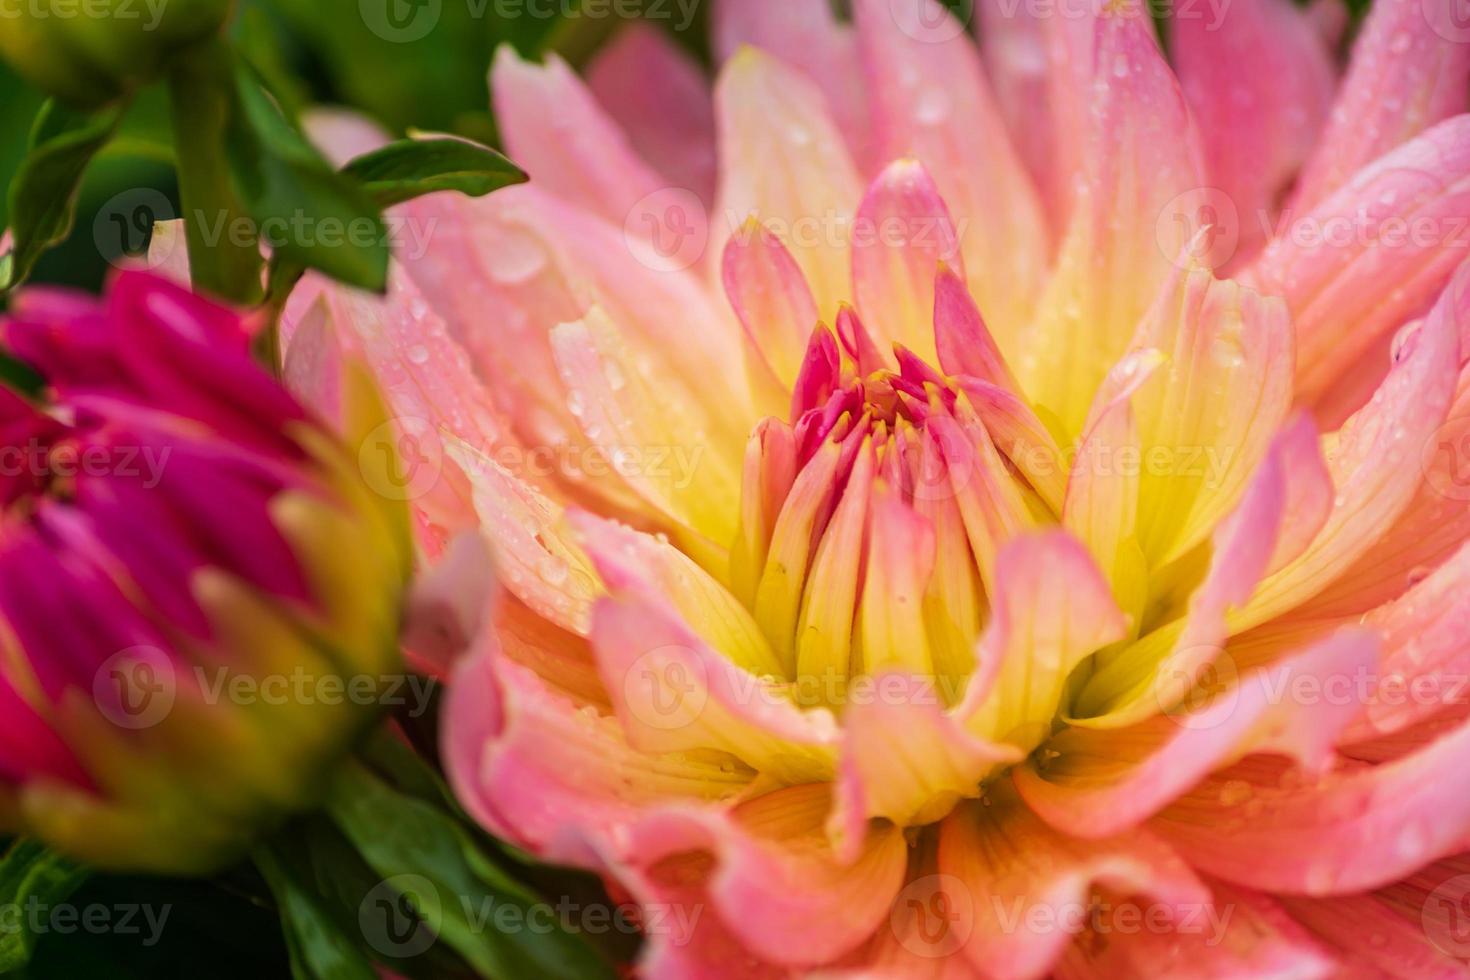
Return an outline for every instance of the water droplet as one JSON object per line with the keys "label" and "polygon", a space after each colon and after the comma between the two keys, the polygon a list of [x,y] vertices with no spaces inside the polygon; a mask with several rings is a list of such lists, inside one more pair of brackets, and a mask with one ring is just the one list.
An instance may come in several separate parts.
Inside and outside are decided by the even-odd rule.
{"label": "water droplet", "polygon": [[941,88],[929,88],[920,95],[915,105],[915,118],[921,125],[932,126],[940,124],[948,119],[951,110],[949,95]]}
{"label": "water droplet", "polygon": [[564,560],[554,555],[547,555],[539,562],[538,573],[541,579],[549,585],[558,586],[566,582],[569,576],[570,570],[568,563]]}
{"label": "water droplet", "polygon": [[546,265],[547,257],[540,244],[527,233],[511,233],[497,238],[483,250],[491,278],[504,285],[515,285],[524,283],[538,274]]}
{"label": "water droplet", "polygon": [[612,391],[616,392],[622,390],[626,385],[626,378],[621,367],[616,361],[609,360],[604,363],[604,373],[607,383]]}
{"label": "water droplet", "polygon": [[430,353],[427,347],[423,345],[414,345],[407,350],[406,355],[407,359],[412,363],[416,365],[422,365],[428,362],[430,358]]}

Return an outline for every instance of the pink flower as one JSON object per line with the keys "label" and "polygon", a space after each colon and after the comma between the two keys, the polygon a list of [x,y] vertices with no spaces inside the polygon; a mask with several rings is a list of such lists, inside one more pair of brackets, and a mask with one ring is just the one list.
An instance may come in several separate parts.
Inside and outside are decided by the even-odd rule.
{"label": "pink flower", "polygon": [[[460,800],[487,827],[549,860],[592,868],[645,908],[641,975],[1320,976],[1336,971],[1464,976],[1470,739],[1461,687],[1470,666],[1470,510],[1461,453],[1470,447],[1470,384],[1460,354],[1470,321],[1465,218],[1470,208],[1470,46],[1454,33],[1448,0],[1378,0],[1340,83],[1324,17],[1275,0],[1175,11],[1166,62],[1147,18],[1123,4],[984,5],[981,48],[932,0],[855,0],[853,25],[834,23],[825,0],[726,0],[714,21],[720,67],[710,106],[701,72],[652,30],[628,30],[578,78],[564,65],[498,57],[492,81],[505,143],[533,182],[479,201],[436,195],[397,209],[401,262],[384,301],[308,282],[288,310],[288,380],[309,399],[333,390],[338,353],[364,353],[397,415],[422,548],[432,558],[456,532],[477,527],[495,544],[507,593],[486,636],[454,667],[443,749]],[[329,142],[345,156],[376,137],[337,116]]]}
{"label": "pink flower", "polygon": [[[324,772],[378,714],[340,696],[343,679],[361,674],[375,685],[395,666],[399,594],[409,567],[405,517],[364,481],[385,476],[356,458],[251,358],[240,316],[149,274],[118,274],[102,299],[35,288],[16,297],[0,331],[7,349],[41,373],[49,388],[41,406],[0,391],[0,503],[0,603],[5,652],[0,677],[0,812],[11,829],[38,835],[67,853],[100,866],[172,872],[204,872],[236,859],[270,826],[317,798]],[[357,426],[383,425],[380,405],[361,376],[344,415]],[[335,700],[317,696],[324,677],[340,688]]]}

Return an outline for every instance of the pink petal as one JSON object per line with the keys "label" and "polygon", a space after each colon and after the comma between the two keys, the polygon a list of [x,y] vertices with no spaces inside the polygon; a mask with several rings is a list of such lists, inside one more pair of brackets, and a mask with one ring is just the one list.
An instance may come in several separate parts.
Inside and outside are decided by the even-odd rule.
{"label": "pink petal", "polygon": [[800,268],[779,238],[757,223],[751,222],[730,240],[723,255],[722,278],[726,294],[749,339],[779,383],[790,389],[795,385],[811,337],[819,318],[816,303]]}
{"label": "pink petal", "polygon": [[935,277],[946,264],[955,268],[962,280],[964,274],[959,244],[948,210],[927,170],[917,161],[906,159],[889,164],[868,190],[857,214],[852,255],[854,295],[865,322],[881,337],[904,345],[928,360],[934,360]]}
{"label": "pink petal", "polygon": [[883,160],[912,156],[930,171],[958,231],[971,291],[1003,343],[1014,337],[1030,313],[1045,274],[1049,250],[1045,222],[1035,190],[1008,138],[1004,122],[990,95],[973,41],[936,0],[857,0],[854,11]]}
{"label": "pink petal", "polygon": [[1046,17],[1042,6],[986,0],[977,4],[982,60],[1014,146],[1037,186],[1050,229],[1058,239],[1065,231],[1072,196],[1071,179],[1080,166],[1081,153],[1076,127],[1064,127],[1062,120],[1067,108],[1059,102],[1068,96],[1068,76],[1075,70],[1086,71],[1086,66],[1072,65],[1063,53],[1063,32],[1090,25],[1091,21],[1058,24],[1067,18]]}
{"label": "pink petal", "polygon": [[981,803],[969,802],[949,816],[940,827],[939,883],[969,934],[957,951],[980,973],[990,976],[996,964],[1005,964],[1006,977],[1040,978],[1048,975],[1077,932],[1087,925],[1095,887],[1130,896],[1147,896],[1156,917],[1171,916],[1177,927],[1211,901],[1208,889],[1164,843],[1143,832],[1080,842],[1046,827],[1002,784]]}
{"label": "pink petal", "polygon": [[586,864],[585,848],[571,846],[580,834],[610,842],[646,809],[660,802],[684,800],[710,802],[728,801],[744,790],[753,774],[739,767],[722,768],[720,762],[646,753],[628,745],[616,720],[551,689],[529,669],[507,661],[490,635],[479,650],[456,668],[441,730],[446,768],[457,797],[483,825],[546,858]]}
{"label": "pink petal", "polygon": [[1144,596],[1144,560],[1137,539],[1140,481],[1140,468],[1120,463],[1134,453],[1141,459],[1142,449],[1133,398],[1166,360],[1160,351],[1146,347],[1128,354],[1103,382],[1072,463],[1062,514],[1062,524],[1085,545],[1112,584],[1113,592],[1131,615],[1140,614]]}
{"label": "pink petal", "polygon": [[1319,780],[1306,782],[1276,761],[1256,756],[1212,775],[1157,816],[1151,824],[1197,868],[1249,887],[1314,895],[1351,893],[1393,882],[1433,860],[1458,850],[1470,829],[1470,800],[1456,776],[1470,747],[1470,726],[1463,725],[1415,753],[1380,765],[1350,764]]}
{"label": "pink petal", "polygon": [[1037,524],[1016,482],[1011,478],[984,425],[974,418],[961,421],[948,416],[933,416],[925,427],[934,440],[938,457],[942,461],[987,593],[993,595],[997,586],[996,562],[1001,549],[1011,540]]}
{"label": "pink petal", "polygon": [[[1343,573],[1339,580],[1300,611],[1299,615],[1322,618],[1357,615],[1395,598],[1442,563],[1470,537],[1470,473],[1467,469],[1467,455],[1470,451],[1470,372],[1462,368],[1455,396],[1445,422],[1423,442],[1417,463],[1425,476],[1416,493],[1394,525]],[[1470,352],[1465,332],[1470,326],[1470,266],[1465,266],[1454,282],[1459,298],[1456,315],[1460,324],[1462,352]]]}
{"label": "pink petal", "polygon": [[796,478],[797,468],[797,449],[792,428],[776,419],[767,419],[758,425],[747,444],[742,484],[740,529],[731,552],[731,588],[749,608],[753,606],[758,582],[765,565],[777,519]]}
{"label": "pink petal", "polygon": [[1395,601],[1368,613],[1363,622],[1383,636],[1384,654],[1378,687],[1368,708],[1368,715],[1356,735],[1367,737],[1400,731],[1437,713],[1446,703],[1466,701],[1470,666],[1470,632],[1464,628],[1470,621],[1470,544],[1466,545],[1434,572]]}
{"label": "pink petal", "polygon": [[303,113],[301,124],[312,143],[335,166],[340,168],[354,158],[378,149],[392,141],[392,136],[372,119],[357,112],[333,107],[314,107]]}
{"label": "pink petal", "polygon": [[635,153],[627,138],[574,72],[554,53],[541,65],[523,60],[508,43],[497,50],[491,75],[496,117],[508,153],[540,187],[622,229],[639,203],[666,185],[664,180]]}
{"label": "pink petal", "polygon": [[[1269,896],[1215,882],[1213,903],[1192,910],[1189,928],[1169,931],[1135,925],[1148,910],[1145,906],[1128,918],[1104,917],[1098,936],[1083,936],[1071,947],[1055,973],[1058,980],[1108,980],[1115,977],[1147,977],[1162,980],[1233,980],[1262,977],[1319,980],[1338,975],[1333,958]],[[1114,910],[1129,909],[1138,903],[1114,902]]]}
{"label": "pink petal", "polygon": [[573,411],[590,443],[598,447],[614,472],[626,482],[652,510],[665,516],[689,550],[723,564],[723,550],[733,538],[738,520],[740,472],[736,458],[712,445],[709,433],[720,419],[704,415],[705,405],[697,400],[687,400],[679,387],[659,376],[654,365],[638,360],[633,349],[621,340],[629,332],[614,323],[596,306],[580,320],[559,324],[551,330],[550,345]]}
{"label": "pink petal", "polygon": [[699,408],[700,417],[713,420],[706,440],[685,447],[687,452],[726,453],[730,467],[738,466],[738,450],[757,419],[744,373],[730,368],[743,362],[744,350],[738,326],[725,315],[693,273],[652,263],[619,229],[531,187],[515,187],[475,201],[435,194],[408,203],[402,214],[411,227],[432,228],[425,250],[404,260],[431,305],[470,354],[476,369],[527,446],[542,447],[558,477],[636,514],[642,508],[623,480],[589,473],[597,448],[584,434],[558,370],[550,335],[559,324],[582,320],[594,305],[607,315],[636,364],[647,364],[646,381]]}
{"label": "pink petal", "polygon": [[[1470,251],[1463,217],[1470,209],[1470,116],[1443,122],[1364,168],[1309,210],[1291,210],[1282,215],[1279,236],[1248,272],[1261,290],[1285,297],[1297,329],[1297,402],[1306,406],[1333,400],[1337,384],[1353,379],[1355,365],[1370,357],[1385,373],[1391,360],[1386,355],[1391,332],[1428,309]],[[1396,288],[1386,293],[1382,284],[1393,283]]]}
{"label": "pink petal", "polygon": [[1211,203],[1235,212],[1219,215],[1225,235],[1238,234],[1229,255],[1236,262],[1254,255],[1265,242],[1279,201],[1311,151],[1326,120],[1336,82],[1332,52],[1308,13],[1287,0],[1242,0],[1227,7],[1168,18],[1170,49],[1184,92],[1196,118],[1202,120],[1207,174],[1211,187],[1221,192]]}
{"label": "pink petal", "polygon": [[686,625],[724,658],[756,676],[782,676],[782,667],[744,605],[683,552],[664,540],[581,511],[568,516],[587,554],[611,594],[618,598],[646,599],[668,604]]}
{"label": "pink petal", "polygon": [[1105,14],[1097,20],[1092,41],[1092,73],[1082,90],[1091,98],[1084,120],[1087,143],[1076,208],[1052,278],[1042,298],[1037,319],[1023,334],[1018,351],[1006,346],[1004,331],[997,332],[1027,395],[1055,416],[1067,436],[1081,431],[1089,406],[1101,381],[1127,349],[1138,324],[1174,271],[1174,263],[1191,243],[1203,176],[1198,134],[1181,91],[1154,40],[1151,20],[1134,9]]}
{"label": "pink petal", "polygon": [[507,589],[539,614],[573,633],[585,634],[589,626],[592,603],[603,589],[581,551],[569,538],[562,525],[562,507],[482,451],[452,438],[443,444],[444,458],[455,466],[453,475],[462,475],[480,527],[493,545],[496,560],[502,568]]}
{"label": "pink petal", "polygon": [[[920,825],[937,820],[950,811],[958,801],[976,794],[981,783],[1004,764],[1018,762],[1023,752],[1011,746],[992,743],[969,733],[956,717],[947,714],[944,707],[953,692],[945,692],[934,677],[892,671],[871,675],[852,690],[844,717],[838,780],[838,811],[832,819],[842,841],[845,827],[862,827],[872,818],[886,818],[901,826]],[[902,733],[903,751],[895,751],[894,733]]]}
{"label": "pink petal", "polygon": [[837,729],[832,715],[824,709],[801,710],[777,677],[751,674],[706,645],[667,603],[637,594],[601,600],[595,609],[591,636],[600,671],[630,743],[645,752],[722,753],[784,784],[829,781],[834,770]]}
{"label": "pink petal", "polygon": [[1336,492],[1332,511],[1323,529],[1307,550],[1264,582],[1247,609],[1231,622],[1236,631],[1262,623],[1304,603],[1335,581],[1398,520],[1412,500],[1424,477],[1414,459],[1444,420],[1454,395],[1459,363],[1459,334],[1453,291],[1448,291],[1418,331],[1404,340],[1397,363],[1372,401],[1344,425],[1328,462]]}
{"label": "pink petal", "polygon": [[[1084,548],[1065,532],[1053,531],[1020,537],[1002,550],[996,564],[996,586],[987,590],[992,602],[991,619],[979,646],[980,667],[994,678],[987,686],[973,679],[958,712],[968,730],[1030,750],[1049,734],[1069,673],[1086,657],[1123,637],[1128,623],[1114,603],[1105,581]],[[1058,609],[1067,609],[1067,616],[1056,616]]]}
{"label": "pink petal", "polygon": [[1003,355],[996,344],[964,282],[963,276],[947,266],[939,269],[932,286],[934,337],[938,362],[948,375],[964,375],[1011,392],[1019,393],[1019,388]]}
{"label": "pink petal", "polygon": [[700,66],[662,32],[647,24],[631,23],[601,49],[585,70],[586,84],[613,121],[622,129],[636,154],[651,164],[672,186],[688,189],[708,204],[713,201],[717,166],[711,85]]}
{"label": "pink petal", "polygon": [[804,72],[822,91],[851,154],[864,173],[871,173],[879,164],[873,144],[867,93],[852,27],[837,23],[830,3],[825,0],[718,0],[714,8],[713,32],[715,52],[722,62],[733,57],[744,44],[767,51],[789,66]]}
{"label": "pink petal", "polygon": [[1179,702],[1201,679],[1221,652],[1230,633],[1230,615],[1246,605],[1264,577],[1299,556],[1320,531],[1331,509],[1333,488],[1319,450],[1317,432],[1308,418],[1302,417],[1279,434],[1239,505],[1215,531],[1208,572],[1191,596],[1185,617],[1155,631],[1101,664],[1080,691],[1075,708],[1077,724],[1093,728],[1110,728],[1136,723]]}
{"label": "pink petal", "polygon": [[[870,504],[865,576],[856,619],[862,673],[875,675],[888,670],[904,670],[933,677],[938,671],[926,631],[924,600],[935,569],[936,543],[935,527],[912,506],[902,501],[899,489],[884,481],[874,485]],[[890,457],[896,453],[896,448],[890,447]]]}
{"label": "pink petal", "polygon": [[1069,728],[1047,742],[1041,762],[1034,759],[1015,772],[1016,785],[1029,805],[1049,823],[1068,834],[1084,837],[1106,836],[1130,828],[1157,812],[1211,771],[1251,752],[1289,755],[1307,770],[1319,771],[1331,760],[1337,735],[1362,711],[1362,704],[1352,699],[1322,699],[1321,703],[1302,705],[1289,697],[1292,690],[1348,690],[1377,664],[1378,641],[1372,632],[1346,630],[1285,661],[1235,677],[1227,665],[1215,678],[1225,689],[1205,695],[1199,703],[1175,707],[1164,701],[1157,707],[1169,711],[1128,727],[1103,730]]}
{"label": "pink petal", "polygon": [[1012,463],[1055,515],[1060,516],[1063,509],[1068,476],[1063,455],[1050,432],[1016,391],[962,376],[957,381],[984,427],[991,435],[996,446]]}
{"label": "pink petal", "polygon": [[711,243],[717,256],[747,218],[753,217],[777,233],[804,273],[823,317],[834,317],[838,303],[850,297],[849,251],[852,214],[862,195],[861,182],[822,95],[804,75],[754,48],[744,48],[724,66],[716,86],[715,97],[721,160],[717,215]]}
{"label": "pink petal", "polygon": [[1351,61],[1325,133],[1303,175],[1292,208],[1299,210],[1311,209],[1344,185],[1357,171],[1437,123],[1470,108],[1470,39],[1457,19],[1453,0],[1387,0],[1373,7],[1354,46]]}
{"label": "pink petal", "polygon": [[852,658],[858,597],[861,591],[875,467],[875,456],[871,440],[865,440],[859,448],[846,483],[841,492],[830,519],[817,542],[796,627],[796,676],[824,685],[847,678]]}
{"label": "pink petal", "polygon": [[1216,280],[1208,271],[1198,269],[1179,275],[1143,323],[1134,345],[1159,350],[1171,359],[1168,372],[1161,371],[1131,399],[1139,421],[1143,465],[1140,477],[1138,530],[1140,546],[1155,569],[1179,559],[1201,542],[1243,495],[1251,475],[1266,454],[1272,435],[1286,418],[1292,395],[1293,338],[1291,321],[1281,300],[1263,297],[1231,281]]}
{"label": "pink petal", "polygon": [[[830,801],[826,786],[808,785],[779,790],[742,804],[726,815],[672,806],[642,819],[629,834],[625,858],[611,869],[618,877],[629,881],[636,895],[656,909],[677,895],[673,868],[708,868],[700,884],[711,915],[748,953],[770,963],[817,966],[838,958],[867,939],[885,918],[903,880],[907,848],[898,828],[880,828],[865,837],[850,860],[838,860],[822,838],[822,823]],[[695,958],[699,951],[678,954],[658,947],[691,945],[692,936],[662,928],[647,956],[653,960]],[[645,959],[640,975],[689,976],[751,975],[737,957],[722,964],[709,964],[692,974],[651,969]],[[706,855],[708,860],[692,863],[689,858]]]}
{"label": "pink petal", "polygon": [[1374,894],[1331,897],[1327,900],[1284,896],[1277,899],[1288,914],[1363,975],[1444,980],[1470,979],[1470,969],[1455,955],[1463,952],[1459,917],[1464,888],[1454,880],[1464,872],[1463,862],[1445,862]]}

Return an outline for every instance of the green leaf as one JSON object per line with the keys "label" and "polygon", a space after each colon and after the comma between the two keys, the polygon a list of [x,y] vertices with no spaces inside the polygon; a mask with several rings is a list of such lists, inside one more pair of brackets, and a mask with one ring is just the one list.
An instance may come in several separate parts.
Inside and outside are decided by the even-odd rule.
{"label": "green leaf", "polygon": [[261,239],[282,262],[318,270],[335,279],[367,290],[385,290],[389,257],[388,234],[381,213],[373,198],[351,179],[335,171],[283,115],[253,71],[240,62],[237,79],[240,113],[232,129],[228,151],[233,175]]}
{"label": "green leaf", "polygon": [[526,173],[497,151],[459,139],[439,138],[400,140],[351,160],[343,169],[344,173],[360,181],[381,207],[387,207],[422,195],[439,191],[457,191],[473,197],[481,196],[503,187],[524,182],[528,179]]}
{"label": "green leaf", "polygon": [[376,980],[377,976],[371,961],[361,950],[359,944],[339,927],[318,898],[298,880],[296,868],[291,867],[268,846],[258,849],[254,856],[255,864],[267,881],[276,899],[291,960],[293,976],[298,980]]}
{"label": "green leaf", "polygon": [[118,105],[93,113],[82,113],[64,109],[54,102],[45,103],[34,124],[31,147],[10,184],[8,198],[13,247],[0,280],[0,290],[8,290],[26,279],[41,252],[65,239],[73,226],[82,179],[90,162],[112,136],[124,110]]}
{"label": "green leaf", "polygon": [[263,262],[244,199],[235,184],[232,159],[226,148],[231,133],[236,129],[240,109],[231,52],[222,41],[193,50],[176,61],[169,78],[173,134],[177,153],[180,199],[185,223],[191,278],[195,287],[248,306],[260,300]]}
{"label": "green leaf", "polygon": [[13,843],[0,861],[0,908],[8,920],[0,923],[0,973],[18,969],[28,962],[39,937],[30,931],[32,909],[45,910],[67,899],[90,874],[88,870],[30,840],[22,839]]}
{"label": "green leaf", "polygon": [[576,978],[612,977],[611,969],[584,941],[557,928],[519,929],[503,933],[494,929],[494,915],[477,922],[476,912],[513,906],[521,922],[537,921],[532,909],[540,904],[535,894],[499,868],[450,815],[426,801],[401,794],[358,763],[342,769],[327,805],[328,814],[388,886],[411,905],[438,937],[464,957],[484,977],[534,976]]}

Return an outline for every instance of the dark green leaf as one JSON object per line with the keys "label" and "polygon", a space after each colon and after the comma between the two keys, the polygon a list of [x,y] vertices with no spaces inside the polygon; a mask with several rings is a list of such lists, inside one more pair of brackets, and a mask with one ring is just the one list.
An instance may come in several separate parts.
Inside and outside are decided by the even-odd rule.
{"label": "dark green leaf", "polygon": [[345,932],[323,907],[318,898],[297,879],[298,870],[279,858],[269,847],[261,847],[255,855],[255,863],[268,882],[276,899],[291,959],[293,976],[298,980],[377,980],[371,960],[362,952],[358,940]]}
{"label": "dark green leaf", "polygon": [[28,963],[39,936],[30,930],[36,920],[32,913],[38,910],[43,919],[49,909],[66,900],[90,874],[86,869],[32,841],[22,839],[13,843],[0,861],[0,907],[8,920],[0,924],[0,974],[19,968]]}
{"label": "dark green leaf", "polygon": [[14,237],[10,258],[0,282],[0,289],[9,289],[25,279],[41,252],[66,238],[75,220],[76,204],[83,176],[91,160],[111,138],[123,111],[116,106],[89,114],[73,112],[48,102],[42,109],[33,128],[32,147],[8,187],[10,227]]}
{"label": "dark green leaf", "polygon": [[456,191],[471,196],[481,196],[497,189],[526,181],[528,175],[503,155],[489,148],[457,139],[439,138],[401,140],[354,159],[345,166],[344,173],[360,181],[381,207],[386,207],[435,191]]}
{"label": "dark green leaf", "polygon": [[387,231],[379,209],[370,195],[350,179],[336,172],[285,118],[252,71],[242,64],[237,76],[240,113],[231,134],[229,149],[231,168],[261,241],[283,262],[319,270],[333,278],[361,288],[380,291],[385,288],[389,255]]}
{"label": "dark green leaf", "polygon": [[585,978],[612,976],[609,968],[583,940],[549,924],[548,929],[497,931],[494,916],[479,917],[480,912],[514,906],[520,923],[535,921],[536,894],[510,877],[482,852],[467,832],[448,813],[422,800],[402,795],[361,765],[353,764],[342,771],[327,805],[330,816],[377,873],[384,877],[383,904],[391,911],[394,894],[410,903],[436,935],[487,977],[531,976]]}

